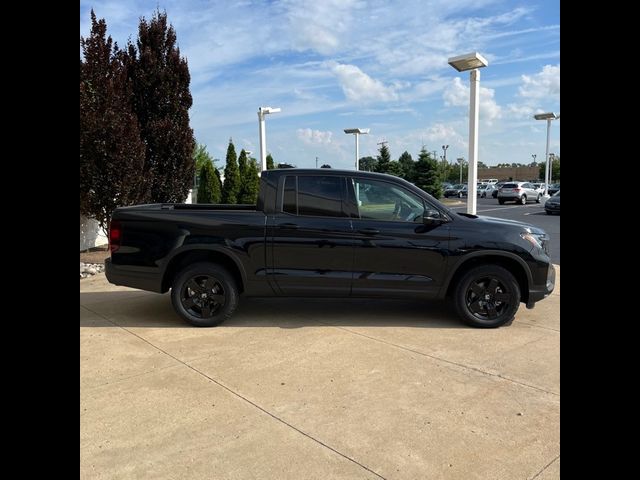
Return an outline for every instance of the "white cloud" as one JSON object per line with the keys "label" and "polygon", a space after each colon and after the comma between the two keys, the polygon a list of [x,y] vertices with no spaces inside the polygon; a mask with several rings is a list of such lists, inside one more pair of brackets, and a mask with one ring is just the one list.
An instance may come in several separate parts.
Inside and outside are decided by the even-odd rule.
{"label": "white cloud", "polygon": [[540,72],[533,75],[523,75],[520,77],[521,81],[517,96],[520,101],[508,104],[507,109],[508,114],[516,118],[531,118],[534,113],[538,113],[544,111],[548,111],[558,105],[559,101],[560,87],[560,64],[556,65],[545,65]]}
{"label": "white cloud", "polygon": [[354,65],[342,64],[330,60],[327,64],[338,80],[345,96],[349,101],[368,103],[366,102],[378,101],[385,102],[399,99],[394,86],[386,86],[378,80],[372,78]]}
{"label": "white cloud", "polygon": [[558,97],[560,93],[560,64],[556,65],[545,65],[540,72],[532,76],[522,75],[522,80],[523,84],[519,89],[519,96],[531,99],[541,99],[549,97]]}
{"label": "white cloud", "polygon": [[[495,120],[501,118],[502,114],[502,110],[501,106],[497,104],[494,98],[496,90],[480,86],[480,119],[490,125]],[[443,93],[443,98],[446,106],[469,106],[470,96],[470,90],[469,86],[463,84],[459,77],[455,77],[452,82]]]}
{"label": "white cloud", "polygon": [[310,145],[314,144],[319,145],[326,145],[332,143],[332,131],[327,131],[313,130],[309,128],[303,129],[297,129],[297,137],[305,143]]}
{"label": "white cloud", "polygon": [[286,10],[286,16],[288,20],[287,32],[293,49],[300,51],[310,49],[325,55],[333,53],[338,50],[344,35],[348,32],[351,22],[351,10],[359,4],[354,0],[324,0],[320,2],[285,0],[281,4]]}
{"label": "white cloud", "polygon": [[445,143],[453,145],[459,148],[466,148],[467,144],[462,135],[451,125],[441,123],[437,123],[427,128],[423,133],[422,136],[427,143],[432,144],[436,144]]}

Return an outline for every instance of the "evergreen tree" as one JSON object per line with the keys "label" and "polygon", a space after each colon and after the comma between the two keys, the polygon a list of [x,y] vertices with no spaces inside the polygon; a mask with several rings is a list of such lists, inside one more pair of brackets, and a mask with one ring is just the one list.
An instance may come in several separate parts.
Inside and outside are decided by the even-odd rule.
{"label": "evergreen tree", "polygon": [[273,158],[271,154],[270,153],[266,156],[266,160],[267,170],[275,169],[275,166]]}
{"label": "evergreen tree", "polygon": [[143,140],[146,147],[145,177],[150,183],[150,201],[155,202],[183,202],[193,182],[194,174],[193,151],[195,147],[193,132],[189,125],[188,111],[192,104],[192,97],[189,89],[190,75],[186,59],[180,57],[180,51],[176,45],[176,34],[174,28],[167,23],[167,14],[156,11],[149,22],[141,18],[138,31],[138,38],[135,46],[129,41],[126,59],[129,75],[133,82],[134,100],[134,109],[137,115]]}
{"label": "evergreen tree", "polygon": [[379,149],[379,153],[377,157],[376,167],[375,171],[379,173],[388,173],[390,167],[389,165],[391,161],[390,151],[384,142]]}
{"label": "evergreen tree", "polygon": [[227,204],[234,204],[238,203],[238,194],[240,190],[240,182],[238,166],[235,148],[230,138],[226,156],[226,166],[224,172],[224,176],[225,178],[222,190],[222,203]]}
{"label": "evergreen tree", "polygon": [[410,182],[414,182],[415,172],[415,163],[412,158],[411,154],[406,151],[399,157],[398,161],[402,168],[403,172],[403,178]]}
{"label": "evergreen tree", "polygon": [[258,168],[256,160],[252,158],[248,158],[244,149],[243,149],[238,159],[240,180],[240,188],[238,196],[238,203],[243,204],[255,204],[257,201],[259,186]]}
{"label": "evergreen tree", "polygon": [[131,85],[128,79],[121,52],[106,34],[107,26],[104,19],[97,20],[92,9],[91,14],[92,27],[89,37],[80,39],[82,52],[80,63],[80,210],[84,215],[96,219],[103,230],[108,231],[112,213],[115,208],[145,201],[145,185],[142,173],[144,166],[144,145],[141,140],[137,119],[131,104]]}
{"label": "evergreen tree", "polygon": [[404,177],[404,173],[402,165],[397,161],[390,161],[388,165],[387,172],[385,173],[392,175],[400,177]]}
{"label": "evergreen tree", "polygon": [[430,194],[437,199],[442,196],[442,187],[437,160],[431,157],[430,153],[423,147],[420,151],[418,160],[415,166],[415,185]]}
{"label": "evergreen tree", "polygon": [[199,175],[200,175],[200,181],[197,196],[197,203],[220,203],[221,197],[219,178],[216,176],[214,167],[212,162],[208,161],[202,165]]}
{"label": "evergreen tree", "polygon": [[366,156],[368,157],[363,157],[359,159],[359,170],[364,171],[376,171],[377,160],[370,156]]}
{"label": "evergreen tree", "polygon": [[250,158],[247,161],[246,176],[245,174],[243,181],[243,189],[239,203],[255,205],[257,203],[259,188],[260,178],[258,174],[258,165],[256,159]]}

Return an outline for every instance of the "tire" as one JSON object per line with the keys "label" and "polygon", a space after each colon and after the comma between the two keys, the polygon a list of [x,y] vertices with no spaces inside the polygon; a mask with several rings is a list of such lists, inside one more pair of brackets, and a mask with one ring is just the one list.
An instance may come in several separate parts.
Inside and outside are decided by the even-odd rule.
{"label": "tire", "polygon": [[522,205],[526,205],[527,201],[527,199],[526,195],[522,195],[522,197],[520,199],[520,204]]}
{"label": "tire", "polygon": [[504,199],[498,199],[500,205],[503,205],[505,203]]}
{"label": "tire", "polygon": [[538,203],[538,205],[541,201],[541,194],[538,194],[537,198],[536,199],[536,203]]}
{"label": "tire", "polygon": [[518,282],[509,271],[499,265],[481,265],[471,269],[461,277],[454,288],[453,301],[456,312],[463,321],[470,326],[482,328],[496,328],[512,321],[519,307],[520,301],[520,290]]}
{"label": "tire", "polygon": [[174,309],[178,315],[192,325],[199,327],[213,327],[230,318],[238,305],[238,291],[236,283],[232,275],[225,269],[218,265],[208,262],[199,262],[187,266],[176,275],[171,290],[171,299]]}
{"label": "tire", "polygon": [[546,211],[547,216],[548,215],[552,215],[552,212],[547,210]]}

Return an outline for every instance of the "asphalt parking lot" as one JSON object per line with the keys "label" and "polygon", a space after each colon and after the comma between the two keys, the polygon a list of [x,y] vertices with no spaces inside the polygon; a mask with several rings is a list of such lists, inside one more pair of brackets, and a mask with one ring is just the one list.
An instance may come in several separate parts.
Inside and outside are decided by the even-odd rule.
{"label": "asphalt parking lot", "polygon": [[80,478],[85,479],[135,478],[236,479],[363,479],[559,479],[559,406],[560,269],[558,265],[556,291],[532,310],[521,307],[512,325],[488,331],[464,327],[445,304],[413,301],[297,299],[243,299],[234,317],[219,327],[201,330],[184,324],[172,310],[169,297],[108,284],[103,274],[80,281]]}
{"label": "asphalt parking lot", "polygon": [[[477,198],[477,204],[476,213],[480,215],[515,220],[531,224],[545,230],[550,237],[550,245],[549,256],[554,264],[560,264],[560,215],[546,215],[544,208],[544,203],[528,203],[525,205],[516,204],[510,202],[500,206],[497,199],[489,198]],[[445,201],[446,205],[455,211],[466,212],[466,198],[460,199],[452,199]]]}

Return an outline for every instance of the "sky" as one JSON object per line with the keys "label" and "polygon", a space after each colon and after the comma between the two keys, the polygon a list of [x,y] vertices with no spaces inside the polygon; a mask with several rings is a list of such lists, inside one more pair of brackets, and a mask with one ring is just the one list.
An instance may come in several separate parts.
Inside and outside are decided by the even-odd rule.
{"label": "sky", "polygon": [[[243,148],[259,159],[258,106],[280,107],[283,111],[266,116],[266,144],[275,161],[308,168],[328,164],[335,168],[355,168],[355,136],[343,133],[344,128],[370,128],[370,134],[360,136],[360,156],[377,156],[380,142],[386,141],[394,161],[406,150],[416,159],[422,146],[442,157],[445,144],[447,160],[468,159],[469,113],[469,72],[456,72],[446,61],[451,57],[475,51],[487,58],[489,65],[481,69],[478,160],[488,165],[514,162],[527,164],[545,159],[546,122],[533,120],[533,113],[560,112],[560,51],[559,0],[385,0],[282,0],[276,1],[212,0],[80,0],[80,36],[90,35],[90,9],[106,21],[108,34],[122,47],[130,39],[135,42],[140,17],[150,18],[159,6],[175,29],[181,54],[188,60],[193,100],[190,117],[197,143],[204,144],[222,168],[230,137],[238,153]],[[550,151],[560,156],[560,120],[552,121]]]}

